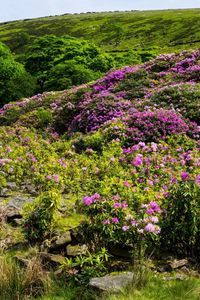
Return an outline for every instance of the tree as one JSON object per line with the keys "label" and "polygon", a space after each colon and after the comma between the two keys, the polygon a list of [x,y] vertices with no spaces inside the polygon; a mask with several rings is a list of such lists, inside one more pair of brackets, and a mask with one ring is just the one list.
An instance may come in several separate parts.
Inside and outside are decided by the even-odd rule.
{"label": "tree", "polygon": [[54,35],[46,35],[35,40],[31,46],[30,45],[25,54],[25,66],[28,72],[29,72],[36,77],[41,89],[48,90],[50,89],[55,90],[63,88],[67,88],[71,86],[87,82],[95,79],[103,73],[110,69],[114,66],[114,61],[112,57],[104,53],[101,49],[87,41],[68,36],[58,37]]}
{"label": "tree", "polygon": [[23,65],[15,61],[13,56],[11,52],[7,46],[1,43],[0,44],[0,107],[9,102],[25,97],[29,96],[34,93],[35,86],[35,82],[30,74],[28,74]]}

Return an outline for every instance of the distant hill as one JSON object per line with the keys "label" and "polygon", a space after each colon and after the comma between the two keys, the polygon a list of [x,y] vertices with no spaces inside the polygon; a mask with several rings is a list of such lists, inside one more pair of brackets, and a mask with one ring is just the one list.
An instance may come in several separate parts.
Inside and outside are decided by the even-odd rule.
{"label": "distant hill", "polygon": [[159,52],[172,52],[178,50],[192,48],[198,48],[200,45],[200,9],[186,9],[184,10],[139,11],[121,12],[106,12],[99,13],[69,14],[32,19],[28,19],[11,22],[5,22],[0,24],[0,41],[5,42],[11,49],[17,53],[22,53],[25,47],[33,41],[36,37],[48,34],[55,34],[59,36],[67,34],[72,36],[84,38],[94,42],[105,50],[110,52],[119,51],[126,51],[132,49],[145,49],[153,47],[159,48]]}

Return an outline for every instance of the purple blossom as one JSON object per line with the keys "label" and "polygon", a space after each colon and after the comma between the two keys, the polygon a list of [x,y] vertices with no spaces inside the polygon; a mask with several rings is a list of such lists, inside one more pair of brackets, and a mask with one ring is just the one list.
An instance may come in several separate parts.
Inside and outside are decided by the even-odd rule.
{"label": "purple blossom", "polygon": [[189,173],[185,172],[182,172],[181,175],[181,179],[184,181],[188,180],[190,176],[189,177]]}

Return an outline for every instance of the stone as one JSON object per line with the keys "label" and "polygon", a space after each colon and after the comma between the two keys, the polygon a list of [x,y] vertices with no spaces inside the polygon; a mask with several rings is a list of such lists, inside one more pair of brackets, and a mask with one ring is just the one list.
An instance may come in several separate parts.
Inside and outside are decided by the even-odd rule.
{"label": "stone", "polygon": [[62,235],[58,237],[57,238],[54,242],[50,247],[50,250],[56,250],[56,249],[64,247],[72,241],[70,232],[68,231],[66,232]]}
{"label": "stone", "polygon": [[169,263],[170,266],[172,270],[180,268],[184,266],[187,266],[188,264],[188,260],[186,259],[183,259],[179,260],[174,260],[170,262]]}
{"label": "stone", "polygon": [[15,182],[7,182],[7,189],[12,191],[16,191],[17,190],[17,186]]}
{"label": "stone", "polygon": [[97,289],[102,292],[119,292],[123,289],[125,288],[133,282],[133,273],[131,272],[126,272],[128,273],[124,273],[117,275],[107,275],[103,277],[95,278],[91,278],[89,284],[90,287]]}
{"label": "stone", "polygon": [[18,219],[22,218],[21,213],[20,215],[20,210],[18,208],[10,206],[6,206],[6,218],[9,223],[12,219],[17,219],[18,217]]}
{"label": "stone", "polygon": [[39,256],[41,260],[44,265],[48,265],[55,266],[55,267],[59,266],[63,264],[65,260],[64,256],[60,255],[58,255],[50,254],[45,252],[41,252],[40,251]]}
{"label": "stone", "polygon": [[68,256],[72,256],[76,257],[74,256],[86,255],[88,251],[88,247],[85,245],[67,245],[66,250],[67,250],[67,254]]}
{"label": "stone", "polygon": [[24,221],[22,218],[16,218],[12,220],[12,225],[15,226],[22,226],[22,225]]}

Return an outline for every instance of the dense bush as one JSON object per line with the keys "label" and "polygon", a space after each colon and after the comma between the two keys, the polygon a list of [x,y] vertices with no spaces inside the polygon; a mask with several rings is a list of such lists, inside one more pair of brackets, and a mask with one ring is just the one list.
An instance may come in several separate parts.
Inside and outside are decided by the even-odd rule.
{"label": "dense bush", "polygon": [[[60,205],[60,200],[59,195],[55,190],[51,190],[48,192],[44,192],[32,205],[28,205],[24,212],[25,218],[23,226],[24,233],[27,239],[31,242],[41,241],[48,236],[52,231],[55,220],[55,216]],[[54,180],[57,181],[58,176],[55,175]]]}
{"label": "dense bush", "polygon": [[174,84],[176,85],[167,86],[163,88],[155,90],[149,97],[150,100],[147,103],[147,105],[152,105],[157,107],[168,108],[173,108],[181,113],[184,117],[188,118],[193,121],[200,123],[200,84]]}
{"label": "dense bush", "polygon": [[98,47],[86,41],[74,38],[69,36],[57,37],[53,35],[48,35],[36,39],[33,44],[29,46],[24,56],[24,61],[26,69],[33,75],[36,77],[41,90],[57,90],[66,88],[86,82],[97,79],[101,73],[107,71],[114,66],[114,62],[111,56],[105,53]]}
{"label": "dense bush", "polygon": [[199,252],[200,227],[200,216],[199,212],[200,202],[200,175],[196,175],[196,178],[192,179],[188,172],[182,172],[179,181],[174,179],[173,181],[177,183],[171,187],[164,202],[165,214],[163,221],[162,228],[162,246],[167,252],[169,248],[175,254],[183,257],[188,256],[197,256]]}
{"label": "dense bush", "polygon": [[35,87],[35,82],[31,75],[26,72],[22,64],[16,62],[13,56],[8,48],[4,45],[0,43],[0,108],[4,104],[21,98],[25,96],[29,96],[34,93]]}

